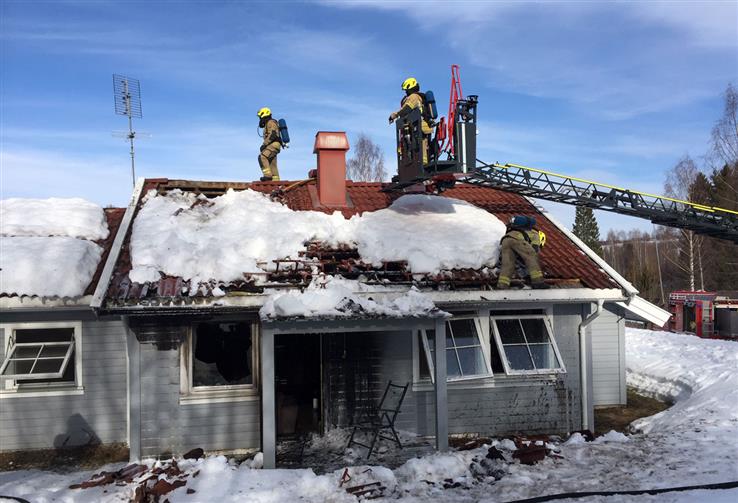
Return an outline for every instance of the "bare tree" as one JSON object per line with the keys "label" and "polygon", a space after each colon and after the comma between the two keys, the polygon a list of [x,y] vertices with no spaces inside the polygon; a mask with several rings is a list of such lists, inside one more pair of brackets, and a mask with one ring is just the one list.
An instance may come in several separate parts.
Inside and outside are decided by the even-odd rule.
{"label": "bare tree", "polygon": [[712,130],[711,137],[711,151],[708,157],[718,164],[717,168],[727,165],[732,165],[738,161],[738,91],[732,84],[728,84],[725,94],[724,112],[722,116],[716,123]]}
{"label": "bare tree", "polygon": [[354,156],[348,160],[347,167],[347,175],[349,179],[356,181],[383,181],[387,175],[384,165],[384,155],[380,147],[376,144],[365,134],[360,133],[353,149]]}
{"label": "bare tree", "polygon": [[[664,188],[666,196],[682,200],[691,200],[691,189],[700,172],[692,158],[687,154],[681,158],[675,166],[668,172]],[[680,229],[681,238],[679,242],[679,260],[674,264],[687,275],[690,289],[694,291],[696,287],[695,277],[698,267],[700,276],[703,277],[701,255],[701,249],[704,238],[687,229]],[[702,285],[704,289],[704,281],[702,281]]]}

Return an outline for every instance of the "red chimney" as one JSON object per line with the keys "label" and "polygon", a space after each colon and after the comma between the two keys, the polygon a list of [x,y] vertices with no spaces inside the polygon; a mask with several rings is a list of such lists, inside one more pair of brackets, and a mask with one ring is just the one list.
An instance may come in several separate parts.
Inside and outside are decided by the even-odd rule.
{"label": "red chimney", "polygon": [[317,156],[317,188],[319,200],[322,206],[331,207],[347,207],[346,184],[346,153],[349,149],[349,143],[345,132],[322,132],[317,132],[314,147],[314,152]]}

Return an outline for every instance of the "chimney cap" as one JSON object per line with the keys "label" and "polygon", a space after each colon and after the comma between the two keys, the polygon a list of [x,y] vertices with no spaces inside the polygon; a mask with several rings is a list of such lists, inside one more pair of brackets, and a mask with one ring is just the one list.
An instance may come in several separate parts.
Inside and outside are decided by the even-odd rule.
{"label": "chimney cap", "polygon": [[314,154],[321,150],[336,150],[349,151],[349,143],[345,132],[332,132],[321,131],[317,132],[314,147]]}

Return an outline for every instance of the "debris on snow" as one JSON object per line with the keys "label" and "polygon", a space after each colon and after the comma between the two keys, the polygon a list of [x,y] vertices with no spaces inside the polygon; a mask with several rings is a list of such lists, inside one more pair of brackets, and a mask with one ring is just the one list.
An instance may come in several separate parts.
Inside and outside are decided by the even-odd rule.
{"label": "debris on snow", "polygon": [[[276,292],[267,299],[259,312],[262,319],[301,317],[311,318],[322,317],[384,316],[391,317],[426,316],[448,316],[445,312],[439,310],[428,296],[413,287],[409,291],[399,292],[390,288],[375,286],[371,287],[358,281],[345,279],[339,276],[317,277],[303,292],[293,290]],[[371,296],[372,292],[383,296],[374,300]],[[383,295],[397,293],[395,297],[390,298]]]}
{"label": "debris on snow", "polygon": [[37,236],[41,237],[56,236],[62,236],[96,240],[105,239],[108,235],[108,227],[104,212],[100,206],[80,198],[60,198],[38,199],[11,198],[0,201],[0,234],[4,236]]}
{"label": "debris on snow", "polygon": [[69,297],[75,297],[83,295],[86,288],[90,283],[99,263],[103,251],[100,246],[90,241],[68,237],[0,237],[0,292],[5,294]]}
{"label": "debris on snow", "polygon": [[505,225],[490,213],[467,202],[444,197],[424,195],[404,195],[387,208],[346,219],[340,212],[294,211],[261,193],[247,189],[242,191],[229,190],[223,195],[210,199],[176,189],[162,196],[153,191],[147,193],[133,226],[131,241],[132,269],[128,276],[135,282],[157,281],[162,275],[181,277],[186,280],[231,282],[253,274],[259,282],[264,272],[276,270],[275,260],[298,259],[309,241],[318,241],[334,247],[341,245],[356,247],[364,262],[378,265],[386,261],[406,261],[410,270],[417,273],[436,273],[443,269],[476,268],[495,265],[499,254],[499,242],[505,231]]}

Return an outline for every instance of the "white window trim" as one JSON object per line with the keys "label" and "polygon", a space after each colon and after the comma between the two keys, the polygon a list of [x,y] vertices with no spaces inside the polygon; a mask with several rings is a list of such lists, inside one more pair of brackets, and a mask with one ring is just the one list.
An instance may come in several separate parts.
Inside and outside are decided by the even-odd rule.
{"label": "white window trim", "polygon": [[70,322],[40,322],[0,324],[0,328],[3,332],[2,342],[3,354],[3,363],[7,357],[11,341],[16,330],[31,329],[74,328],[75,374],[75,383],[26,383],[19,386],[15,379],[0,378],[3,385],[0,391],[0,398],[15,396],[35,397],[44,396],[78,395],[84,393],[82,365],[82,322],[78,321]]}
{"label": "white window trim", "polygon": [[[489,324],[493,329],[493,336],[499,352],[505,372],[509,376],[534,375],[540,375],[561,374],[566,373],[565,365],[561,356],[554,336],[553,325],[549,315],[542,315],[491,315],[489,318]],[[560,367],[552,369],[514,370],[510,368],[504,347],[502,343],[497,325],[494,321],[508,319],[516,320],[529,319],[541,319],[544,323],[556,357]]]}
{"label": "white window trim", "polygon": [[255,321],[251,323],[252,349],[252,370],[253,382],[249,384],[218,386],[202,386],[196,387],[192,385],[193,351],[193,324],[189,327],[185,342],[180,345],[180,404],[202,404],[247,401],[254,401],[259,399],[258,377],[259,373],[259,323]]}
{"label": "white window trim", "polygon": [[[431,384],[435,382],[435,375],[434,362],[430,350],[430,342],[427,336],[426,330],[422,329],[413,333],[413,371],[415,384]],[[482,323],[480,317],[475,315],[464,315],[462,316],[455,316],[446,320],[448,324],[453,321],[470,319],[474,321],[477,332],[477,339],[479,342],[487,373],[464,376],[447,376],[447,383],[452,383],[466,381],[476,381],[493,377],[489,349],[489,331],[484,329],[484,323]],[[420,376],[420,357],[426,357],[428,364],[430,378]],[[422,342],[422,348],[418,344],[418,331]]]}

